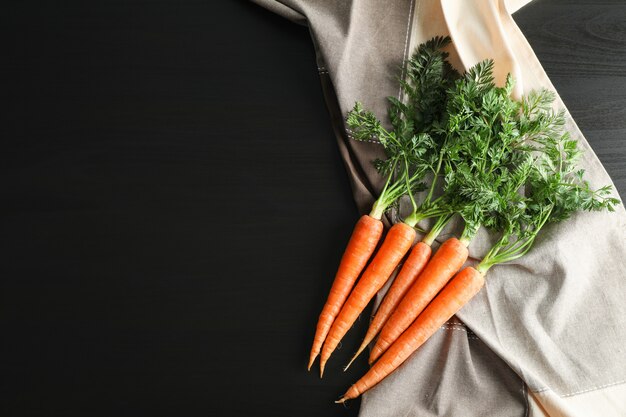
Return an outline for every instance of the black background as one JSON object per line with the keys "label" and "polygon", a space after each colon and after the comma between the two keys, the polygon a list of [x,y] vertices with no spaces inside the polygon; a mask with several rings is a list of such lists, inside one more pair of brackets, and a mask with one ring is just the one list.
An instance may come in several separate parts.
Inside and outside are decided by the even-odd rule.
{"label": "black background", "polygon": [[[0,416],[355,416],[360,402],[354,401],[346,408],[331,403],[366,369],[363,359],[345,375],[339,369],[356,347],[367,320],[361,319],[330,363],[324,380],[304,371],[314,327],[345,243],[358,216],[323,101],[309,33],[305,29],[245,1],[205,1],[134,1],[16,4],[2,11],[2,110],[0,166],[0,330]],[[539,0],[514,15],[567,105],[622,193],[626,190],[626,7],[615,2]]]}

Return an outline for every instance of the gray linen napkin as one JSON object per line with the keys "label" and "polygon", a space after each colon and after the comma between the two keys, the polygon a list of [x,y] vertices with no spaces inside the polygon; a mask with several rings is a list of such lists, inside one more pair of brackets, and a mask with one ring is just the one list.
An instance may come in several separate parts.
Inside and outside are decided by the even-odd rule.
{"label": "gray linen napkin", "polygon": [[[495,267],[488,274],[485,288],[396,372],[364,395],[360,413],[362,417],[405,416],[626,416],[626,308],[623,302],[626,295],[626,212],[621,204],[616,213],[580,213],[567,222],[546,228],[529,254],[514,263]],[[520,81],[520,93],[541,87],[553,88],[536,57],[510,15],[529,0],[390,0],[331,1],[327,0],[253,0],[258,4],[309,28],[316,50],[320,75],[341,152],[350,174],[355,198],[362,212],[367,212],[382,182],[369,162],[383,153],[378,144],[353,141],[345,129],[343,118],[357,99],[382,117],[386,112],[386,95],[400,95],[393,75],[416,45],[436,35],[451,35],[454,41],[451,57],[454,65],[461,70],[483,58],[494,57],[506,62],[503,72],[512,72]],[[594,186],[611,184],[611,180],[568,113],[567,128],[586,153],[582,164]],[[474,259],[480,259],[491,239],[483,232],[469,248]]]}

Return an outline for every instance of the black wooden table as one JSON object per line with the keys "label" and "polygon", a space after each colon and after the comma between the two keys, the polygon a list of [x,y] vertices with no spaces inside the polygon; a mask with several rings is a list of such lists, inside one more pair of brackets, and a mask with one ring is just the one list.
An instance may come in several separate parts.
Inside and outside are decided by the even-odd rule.
{"label": "black wooden table", "polygon": [[[356,347],[367,320],[362,319],[350,333],[323,380],[304,371],[313,330],[344,245],[358,216],[325,109],[308,31],[245,1],[117,1],[31,4],[18,2],[2,12],[3,41],[0,202],[0,330],[0,416],[41,416],[355,416],[358,411],[358,400],[346,408],[331,403],[366,367],[363,359],[345,375],[338,369]],[[582,130],[622,192],[626,192],[626,10],[622,1],[538,0],[515,16]]]}

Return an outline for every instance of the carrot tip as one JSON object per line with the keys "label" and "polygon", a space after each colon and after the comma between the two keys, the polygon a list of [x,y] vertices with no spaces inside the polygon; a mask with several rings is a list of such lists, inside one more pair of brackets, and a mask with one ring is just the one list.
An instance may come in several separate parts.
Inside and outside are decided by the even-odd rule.
{"label": "carrot tip", "polygon": [[320,379],[323,378],[324,368],[324,366],[326,365],[322,364],[320,366]]}
{"label": "carrot tip", "polygon": [[358,356],[364,351],[367,346],[367,338],[366,341],[363,342],[355,354],[349,362],[344,368],[343,371],[345,372],[351,365]]}
{"label": "carrot tip", "polygon": [[344,404],[347,400],[347,398],[343,397],[342,398],[334,402],[337,404]]}
{"label": "carrot tip", "polygon": [[315,361],[315,360],[318,356],[319,352],[316,353],[315,354],[313,350],[310,355],[308,366],[307,370],[311,371],[310,370]]}
{"label": "carrot tip", "polygon": [[359,356],[360,352],[360,351],[356,353],[349,362],[343,369],[344,372],[348,371],[347,370],[358,356]]}

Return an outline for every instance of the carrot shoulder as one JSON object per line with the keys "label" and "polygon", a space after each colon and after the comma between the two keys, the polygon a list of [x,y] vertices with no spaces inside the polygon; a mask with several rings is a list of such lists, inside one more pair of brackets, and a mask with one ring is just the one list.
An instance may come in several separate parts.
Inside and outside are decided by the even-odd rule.
{"label": "carrot shoulder", "polygon": [[484,275],[472,267],[468,267],[457,274],[444,288],[408,329],[399,337],[361,379],[351,386],[338,402],[341,403],[357,397],[377,384],[396,369],[431,336],[480,291],[484,284]]}
{"label": "carrot shoulder", "polygon": [[410,248],[416,236],[415,230],[404,223],[398,223],[391,227],[383,243],[374,258],[368,266],[347,300],[333,323],[324,343],[321,355],[320,366],[322,374],[326,362],[341,340],[376,293],[380,290],[399,263]]}
{"label": "carrot shoulder", "polygon": [[383,229],[382,221],[368,215],[363,215],[356,224],[339,266],[327,300],[319,317],[312,347],[308,367],[309,371],[320,350],[333,322],[347,298],[355,282],[373,253],[381,237]]}
{"label": "carrot shoulder", "polygon": [[370,363],[372,363],[405,331],[437,294],[463,265],[468,257],[468,249],[459,239],[451,238],[443,243],[422,272],[407,292],[381,330],[378,338],[370,354]]}

